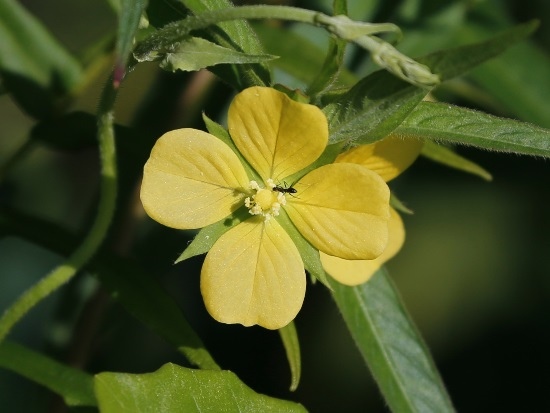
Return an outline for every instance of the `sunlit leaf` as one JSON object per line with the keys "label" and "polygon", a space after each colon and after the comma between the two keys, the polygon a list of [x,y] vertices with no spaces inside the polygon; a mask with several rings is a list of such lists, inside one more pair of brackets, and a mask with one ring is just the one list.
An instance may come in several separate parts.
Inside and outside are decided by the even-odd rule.
{"label": "sunlit leaf", "polygon": [[550,157],[550,130],[541,128],[533,125],[513,120],[500,118],[477,111],[440,103],[422,102],[401,125],[396,131],[396,134],[411,137],[429,139],[444,142],[464,144],[492,150]]}
{"label": "sunlit leaf", "polygon": [[[380,139],[387,135],[399,125],[425,96],[428,90],[415,87],[403,81],[384,71],[380,71],[372,74],[363,79],[346,93],[325,107],[324,110],[329,120],[330,130],[330,142],[352,141],[356,144],[363,143],[370,143]],[[536,23],[527,23],[513,28],[486,41],[434,53],[416,60],[427,65],[444,80],[463,74],[474,67],[504,51],[514,43],[523,39],[536,28]]]}
{"label": "sunlit leaf", "polygon": [[275,59],[275,56],[267,55],[253,55],[236,51],[227,47],[223,47],[203,39],[195,37],[190,37],[180,43],[173,53],[167,53],[161,64],[164,69],[172,71],[178,70],[187,71],[194,71],[220,64],[234,64],[257,63]]}
{"label": "sunlit leaf", "polygon": [[228,371],[212,371],[187,369],[173,364],[166,364],[155,372],[144,374],[110,373],[101,373],[95,376],[95,389],[101,413],[151,413],[168,412],[172,413],[241,412],[290,413],[307,411],[300,404],[273,398],[256,393],[240,381],[236,375]]}

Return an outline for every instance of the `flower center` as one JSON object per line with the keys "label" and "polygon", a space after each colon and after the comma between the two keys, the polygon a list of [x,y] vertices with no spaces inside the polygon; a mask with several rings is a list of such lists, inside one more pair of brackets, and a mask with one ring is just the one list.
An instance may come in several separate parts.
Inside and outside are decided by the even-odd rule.
{"label": "flower center", "polygon": [[245,199],[245,206],[249,209],[249,213],[253,215],[263,215],[266,222],[273,216],[278,216],[280,211],[281,206],[286,204],[286,199],[284,193],[273,191],[275,185],[272,179],[267,179],[267,188],[261,188],[256,181],[250,181],[250,189],[251,189],[257,192],[253,195]]}

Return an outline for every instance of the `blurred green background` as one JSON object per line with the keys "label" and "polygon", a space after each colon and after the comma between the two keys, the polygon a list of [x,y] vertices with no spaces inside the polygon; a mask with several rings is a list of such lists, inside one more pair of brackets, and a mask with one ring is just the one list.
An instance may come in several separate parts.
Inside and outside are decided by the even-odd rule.
{"label": "blurred green background", "polygon": [[[404,217],[408,235],[404,249],[388,266],[404,300],[434,356],[457,409],[462,412],[550,412],[550,355],[550,218],[548,213],[550,180],[548,162],[537,158],[484,152],[470,148],[457,148],[458,152],[488,169],[495,179],[490,183],[422,159],[390,186],[415,214]],[[134,257],[156,276],[176,299],[220,365],[237,373],[242,380],[258,392],[299,401],[313,412],[354,411],[385,411],[384,405],[325,287],[309,285],[306,302],[296,321],[302,346],[303,376],[297,392],[289,393],[289,372],[278,334],[260,329],[216,324],[205,312],[199,293],[198,280],[202,256],[176,266],[171,265],[193,234],[169,230],[145,218],[132,230],[135,238],[118,242],[121,252]],[[512,24],[538,17],[542,25],[529,42],[525,42],[468,75],[441,87],[435,94],[436,98],[550,128],[550,3],[542,0],[440,1],[357,1],[350,1],[350,14],[355,19],[397,22],[403,29],[405,38],[400,49],[413,56],[487,37]],[[34,309],[15,329],[11,338],[93,373],[106,370],[133,372],[154,371],[166,361],[186,364],[182,357],[108,298],[91,273],[82,275]],[[98,155],[93,145],[70,153],[36,145],[0,181],[0,203],[54,222],[73,231],[84,230],[94,210],[97,195]],[[180,126],[202,127],[200,112],[203,108],[210,117],[221,117],[232,91],[206,74],[162,74],[151,64],[140,66],[124,85],[118,104],[117,121],[153,139],[165,131]],[[76,56],[116,28],[116,19],[107,2],[54,0],[48,1],[21,1]],[[0,309],[6,308],[23,291],[61,261],[59,256],[17,238],[1,237],[0,242]],[[11,373],[0,370],[0,405],[5,412],[63,412],[60,402],[47,391]],[[0,164],[4,164],[23,144],[35,121],[21,112],[7,95],[0,95]],[[96,84],[75,107],[93,112],[108,65]],[[373,69],[351,48],[348,63],[361,74]],[[327,38],[321,32],[300,27],[295,30],[323,48]],[[295,1],[293,5],[328,10],[329,1]],[[191,87],[205,84],[206,93],[195,99]],[[277,72],[280,82],[294,82],[281,70]]]}

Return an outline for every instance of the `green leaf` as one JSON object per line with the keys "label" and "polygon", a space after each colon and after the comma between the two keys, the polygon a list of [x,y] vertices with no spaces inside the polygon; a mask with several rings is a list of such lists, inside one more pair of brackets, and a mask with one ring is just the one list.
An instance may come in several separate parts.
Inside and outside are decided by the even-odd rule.
{"label": "green leaf", "polygon": [[[511,49],[497,59],[477,68],[469,74],[469,78],[473,79],[479,87],[489,92],[492,98],[496,99],[500,105],[510,111],[523,120],[535,123],[540,126],[550,128],[550,102],[548,98],[548,92],[550,88],[550,56],[531,42]],[[466,26],[465,30],[469,28],[474,34],[485,33],[487,29],[485,28]]]}
{"label": "green leaf", "polygon": [[[255,33],[247,22],[242,20],[237,20],[221,23],[204,30],[204,34],[221,46],[252,55],[264,55],[263,48]],[[186,20],[181,20],[168,25],[154,33],[138,45],[135,56],[138,61],[153,60],[160,57],[172,47],[177,44],[187,35],[188,31],[181,31],[186,25]],[[211,70],[240,90],[253,85],[265,86],[271,84],[269,68],[262,64],[257,63],[253,64],[245,64],[232,67],[221,66]],[[195,15],[208,11],[235,7],[227,0],[180,0]]]}
{"label": "green leaf", "polygon": [[220,64],[235,64],[258,63],[274,59],[277,56],[265,55],[253,55],[236,51],[227,47],[223,47],[201,38],[194,37],[190,37],[180,42],[174,52],[167,53],[160,65],[164,69],[172,71],[178,70],[187,71],[194,71]]}
{"label": "green leaf", "polygon": [[127,62],[134,45],[135,36],[138,29],[141,18],[148,2],[147,0],[121,0],[121,7],[118,24],[115,51],[116,60],[114,72],[114,81],[116,85],[121,82],[125,71]]}
{"label": "green leaf", "polygon": [[538,21],[532,21],[514,27],[499,34],[487,40],[480,42],[430,54],[416,60],[421,63],[428,65],[434,73],[439,74],[442,81],[444,81],[464,74],[473,68],[490,59],[504,52],[511,46],[523,40],[531,34],[538,26]]}
{"label": "green leaf", "polygon": [[301,355],[299,341],[296,328],[294,322],[290,322],[288,325],[278,330],[285,350],[291,373],[291,382],[290,389],[292,392],[296,390],[300,381],[301,373]]}
{"label": "green leaf", "polygon": [[59,100],[69,94],[81,80],[81,68],[77,60],[66,51],[64,47],[57,42],[44,26],[22,7],[19,2],[12,0],[0,0],[0,75],[3,79],[3,85],[26,112],[37,118],[43,118],[51,116],[56,110],[56,106],[61,104]]}
{"label": "green leaf", "polygon": [[430,141],[425,141],[421,151],[422,155],[435,162],[469,173],[476,175],[487,181],[491,181],[492,177],[490,173],[480,166],[469,160],[459,155],[451,149],[449,148]]}
{"label": "green leaf", "polygon": [[[286,26],[272,26],[261,23],[254,23],[253,26],[264,46],[267,51],[280,57],[272,63],[273,67],[280,69],[306,84],[312,83],[319,72],[319,68],[323,66],[327,54],[315,44]],[[352,86],[357,80],[356,76],[344,67],[341,67],[334,82],[336,84]]]}
{"label": "green leaf", "polygon": [[426,347],[404,307],[397,292],[385,270],[381,269],[367,283],[354,287],[345,286],[333,281],[333,296],[355,342],[372,373],[391,411],[396,412],[429,412],[438,413],[453,412],[454,410],[429,353]]}
{"label": "green leaf", "polygon": [[152,373],[142,374],[112,373],[101,373],[95,376],[95,390],[99,405],[102,413],[149,413],[168,412],[172,413],[213,412],[264,412],[289,413],[306,411],[300,404],[273,398],[256,393],[240,381],[234,373],[227,371],[209,371],[188,369],[169,363]]}
{"label": "green leaf", "polygon": [[328,105],[323,109],[329,121],[330,137],[330,143],[352,141],[355,145],[375,142],[386,136],[397,127],[423,98],[427,94],[426,90],[415,87],[397,78],[385,71],[378,71],[364,78],[346,93]]}
{"label": "green leaf", "polygon": [[[320,71],[314,80],[309,86],[307,90],[307,94],[314,97],[321,95],[332,87],[337,79],[339,72],[343,66],[344,56],[345,50],[347,45],[347,41],[333,36],[331,36],[329,42],[329,47],[323,64]],[[347,15],[347,1],[335,0],[333,8],[333,15]]]}
{"label": "green leaf", "polygon": [[93,391],[93,380],[91,376],[80,370],[65,365],[16,343],[5,340],[0,345],[0,366],[27,378],[43,386],[60,395],[68,406],[96,406],[97,404]]}
{"label": "green leaf", "polygon": [[541,128],[533,125],[513,120],[500,118],[477,111],[453,106],[449,104],[422,102],[399,127],[395,133],[403,136],[470,145],[485,149],[531,155],[550,157],[550,130]]}
{"label": "green leaf", "polygon": [[[425,96],[429,90],[415,87],[403,81],[384,71],[378,71],[363,79],[347,92],[325,107],[324,111],[329,121],[330,129],[330,142],[351,141],[355,144],[371,143],[383,138],[400,125],[403,121]],[[472,68],[504,51],[515,42],[523,39],[535,29],[536,23],[527,23],[513,28],[488,40],[478,43],[433,53],[417,60],[419,62],[427,65],[444,80],[463,74]]]}

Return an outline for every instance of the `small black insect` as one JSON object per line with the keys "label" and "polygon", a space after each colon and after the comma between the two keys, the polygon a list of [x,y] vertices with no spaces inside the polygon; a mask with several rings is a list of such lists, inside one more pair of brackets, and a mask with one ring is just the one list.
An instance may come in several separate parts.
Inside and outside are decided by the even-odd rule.
{"label": "small black insect", "polygon": [[293,194],[297,193],[297,190],[291,186],[289,187],[288,188],[286,182],[284,182],[285,186],[284,187],[279,185],[274,186],[272,189],[273,191],[282,193]]}

